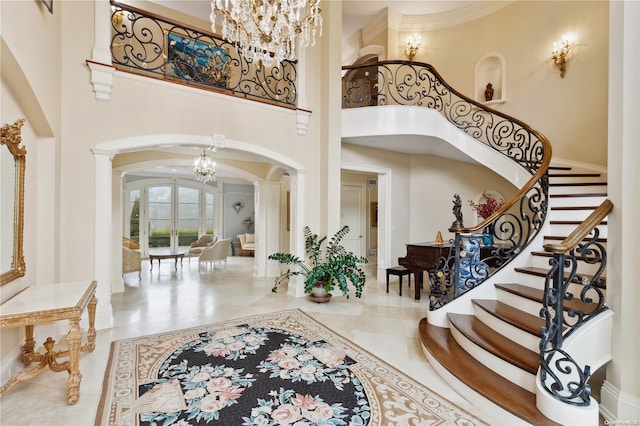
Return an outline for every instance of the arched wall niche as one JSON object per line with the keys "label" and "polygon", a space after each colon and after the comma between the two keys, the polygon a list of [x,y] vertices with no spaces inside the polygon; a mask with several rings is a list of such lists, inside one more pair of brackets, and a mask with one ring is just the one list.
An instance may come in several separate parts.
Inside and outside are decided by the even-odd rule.
{"label": "arched wall niche", "polygon": [[[490,53],[480,58],[476,63],[474,71],[474,99],[485,104],[505,103],[506,99],[506,61],[503,55],[496,53]],[[486,100],[485,93],[488,84],[492,84],[493,94],[492,99]]]}

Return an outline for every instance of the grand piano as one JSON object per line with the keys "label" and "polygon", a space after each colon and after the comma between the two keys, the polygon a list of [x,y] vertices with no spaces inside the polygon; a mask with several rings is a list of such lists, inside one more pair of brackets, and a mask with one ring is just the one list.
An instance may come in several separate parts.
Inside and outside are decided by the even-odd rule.
{"label": "grand piano", "polygon": [[421,289],[423,285],[423,272],[433,268],[437,265],[439,258],[448,256],[451,248],[451,243],[422,242],[424,243],[418,243],[406,244],[407,250],[407,256],[398,258],[398,263],[407,268],[414,274],[415,280],[415,300],[420,300],[421,296]]}

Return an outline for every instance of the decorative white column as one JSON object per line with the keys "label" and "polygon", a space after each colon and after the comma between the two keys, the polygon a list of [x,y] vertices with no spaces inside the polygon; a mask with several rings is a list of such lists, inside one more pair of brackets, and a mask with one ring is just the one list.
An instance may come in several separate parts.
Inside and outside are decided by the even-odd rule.
{"label": "decorative white column", "polygon": [[123,201],[122,180],[121,175],[112,171],[111,175],[112,183],[112,197],[111,214],[112,220],[111,251],[112,255],[111,270],[111,275],[113,279],[111,283],[111,291],[114,293],[124,292],[123,265],[122,260],[122,226],[124,222],[123,213]]}
{"label": "decorative white column", "polygon": [[[302,170],[297,170],[291,177],[291,197],[290,201],[291,205],[290,248],[290,252],[302,259],[306,259],[303,229],[303,225],[305,214],[304,206],[305,204],[305,198],[306,172]],[[288,294],[297,297],[304,297],[304,276],[296,276],[289,280]]]}
{"label": "decorative white column", "polygon": [[640,321],[640,312],[637,308],[640,296],[637,278],[640,274],[640,265],[637,261],[637,242],[640,229],[636,215],[640,208],[640,195],[637,189],[637,183],[640,179],[640,171],[637,166],[640,150],[637,141],[640,130],[640,123],[637,118],[640,113],[640,53],[640,28],[637,24],[640,19],[640,3],[633,1],[611,1],[609,5],[609,87],[608,136],[608,197],[615,207],[608,217],[607,264],[607,283],[606,302],[614,313],[612,341],[612,361],[607,365],[606,378],[601,389],[601,415],[612,424],[630,424],[640,419],[640,368],[637,360],[640,337],[636,327]]}
{"label": "decorative white column", "polygon": [[266,227],[266,207],[267,203],[266,194],[263,193],[265,186],[264,182],[254,181],[254,197],[255,219],[254,227],[255,231],[255,238],[254,267],[254,276],[264,276],[266,260],[265,247],[265,241],[268,233]]}
{"label": "decorative white column", "polygon": [[258,267],[258,276],[273,277],[278,275],[280,270],[277,262],[268,260],[270,254],[278,252],[281,227],[280,214],[280,199],[281,192],[279,183],[267,182],[262,182],[260,191],[261,195],[261,200],[260,211],[264,214],[260,214],[261,220],[260,226],[264,227],[264,240],[259,244],[263,250],[264,256],[260,257],[264,260],[265,264]]}
{"label": "decorative white column", "polygon": [[96,315],[96,329],[112,328],[113,324],[113,319],[111,301],[111,275],[112,257],[111,253],[112,239],[112,220],[111,216],[112,202],[112,155],[110,150],[91,149],[94,155],[94,272],[94,278],[97,282],[96,296],[98,300]]}

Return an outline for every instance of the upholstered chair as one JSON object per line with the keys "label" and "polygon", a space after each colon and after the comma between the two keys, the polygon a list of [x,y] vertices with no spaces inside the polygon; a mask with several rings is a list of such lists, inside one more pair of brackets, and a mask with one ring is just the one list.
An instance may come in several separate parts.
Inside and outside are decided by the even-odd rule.
{"label": "upholstered chair", "polygon": [[141,278],[141,271],[142,267],[141,252],[137,250],[134,250],[128,247],[124,246],[122,248],[122,266],[123,274],[130,272],[138,271],[139,278]]}
{"label": "upholstered chair", "polygon": [[255,234],[251,233],[245,233],[237,236],[240,244],[240,250],[239,255],[244,257],[245,253],[250,255],[254,255],[255,251]]}
{"label": "upholstered chair", "polygon": [[201,255],[204,249],[213,246],[218,239],[218,236],[207,234],[201,236],[198,240],[190,244],[190,246],[187,254],[190,264],[190,258],[193,256],[197,257]]}
{"label": "upholstered chair", "polygon": [[227,256],[231,246],[231,238],[227,238],[225,239],[219,239],[213,246],[207,247],[203,250],[199,257],[199,271],[200,269],[200,265],[204,262],[210,263],[213,269],[215,262],[224,262],[226,267]]}

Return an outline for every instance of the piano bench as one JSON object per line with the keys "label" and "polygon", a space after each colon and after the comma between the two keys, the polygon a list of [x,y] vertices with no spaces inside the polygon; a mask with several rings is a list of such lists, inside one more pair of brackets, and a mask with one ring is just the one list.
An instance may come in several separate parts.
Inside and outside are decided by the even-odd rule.
{"label": "piano bench", "polygon": [[411,282],[411,274],[412,274],[411,270],[402,266],[395,266],[386,269],[386,292],[389,293],[389,279],[390,275],[394,275],[399,277],[399,295],[402,296],[402,286],[403,276],[408,275],[408,285],[410,288]]}

